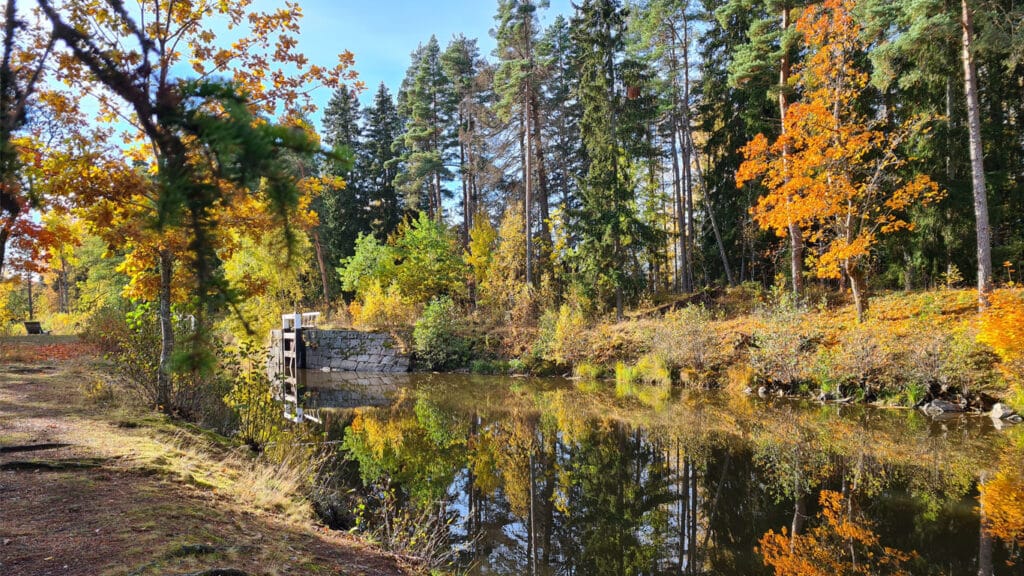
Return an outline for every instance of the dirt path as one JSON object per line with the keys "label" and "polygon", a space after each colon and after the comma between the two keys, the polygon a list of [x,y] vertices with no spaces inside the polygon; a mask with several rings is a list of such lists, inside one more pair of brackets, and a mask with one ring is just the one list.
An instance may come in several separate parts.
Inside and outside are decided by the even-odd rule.
{"label": "dirt path", "polygon": [[306,519],[268,511],[242,497],[237,487],[247,472],[237,469],[237,461],[189,447],[185,433],[169,432],[170,423],[152,415],[107,407],[87,400],[85,391],[97,375],[79,344],[34,342],[19,344],[4,343],[4,357],[0,359],[0,574],[7,576],[50,575],[177,575],[231,568],[249,574],[312,574],[384,576],[409,573],[397,559],[368,547],[345,534],[326,531]]}

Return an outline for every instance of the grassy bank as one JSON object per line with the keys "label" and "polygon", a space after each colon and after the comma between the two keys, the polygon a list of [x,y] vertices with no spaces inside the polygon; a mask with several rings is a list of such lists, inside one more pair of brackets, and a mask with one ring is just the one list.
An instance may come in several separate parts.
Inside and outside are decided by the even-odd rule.
{"label": "grassy bank", "polygon": [[[511,352],[515,359],[498,367],[572,374],[584,380],[614,379],[624,395],[663,395],[668,381],[677,386],[725,388],[737,392],[797,395],[907,406],[938,398],[982,406],[998,399],[1024,409],[1024,400],[1019,387],[1019,349],[1008,328],[992,327],[986,339],[984,317],[978,314],[974,290],[948,290],[878,295],[873,299],[865,321],[858,324],[852,304],[794,304],[788,297],[740,287],[700,302],[670,302],[633,313],[630,319],[620,322],[589,318],[568,304],[543,316],[529,335],[507,333],[495,347],[493,334],[483,337],[477,327],[475,350],[484,350],[494,359]],[[472,366],[493,370],[496,364],[478,360]],[[1019,292],[1008,291],[1011,303],[1021,301]]]}

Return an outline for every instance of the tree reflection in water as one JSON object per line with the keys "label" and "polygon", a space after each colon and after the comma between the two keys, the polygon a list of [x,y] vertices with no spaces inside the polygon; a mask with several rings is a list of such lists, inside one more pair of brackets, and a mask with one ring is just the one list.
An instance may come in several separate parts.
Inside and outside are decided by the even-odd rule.
{"label": "tree reflection in water", "polygon": [[[797,574],[811,565],[824,574],[1023,574],[1020,564],[1008,564],[1019,548],[1021,508],[1020,452],[1008,433],[996,431],[980,417],[937,424],[914,412],[753,400],[703,392],[683,393],[658,412],[602,392],[580,392],[567,382],[447,375],[415,376],[397,392],[389,406],[355,408],[343,433],[344,454],[356,462],[365,490],[386,485],[409,510],[429,510],[441,519],[449,549],[461,550],[460,564],[472,574],[601,575],[723,574]],[[987,532],[980,532],[977,486],[982,473],[992,469],[983,487]]]}

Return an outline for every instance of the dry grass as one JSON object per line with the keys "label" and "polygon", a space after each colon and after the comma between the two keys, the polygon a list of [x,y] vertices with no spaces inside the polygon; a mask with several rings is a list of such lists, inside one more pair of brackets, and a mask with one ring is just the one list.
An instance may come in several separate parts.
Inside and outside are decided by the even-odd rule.
{"label": "dry grass", "polygon": [[588,373],[594,365],[610,370],[621,362],[620,387],[629,389],[629,369],[653,352],[665,357],[678,381],[688,385],[716,385],[738,391],[759,383],[774,384],[791,390],[835,386],[863,386],[875,393],[902,397],[903,388],[935,386],[962,392],[983,391],[1003,397],[1010,393],[993,369],[994,357],[984,344],[977,343],[976,293],[971,290],[941,290],[925,292],[879,294],[872,298],[865,323],[857,324],[853,305],[805,307],[771,303],[741,290],[729,291],[705,311],[700,305],[671,312],[661,317],[642,317],[622,322],[605,321],[574,331],[571,338],[574,345],[585,344],[586,350],[576,354]]}

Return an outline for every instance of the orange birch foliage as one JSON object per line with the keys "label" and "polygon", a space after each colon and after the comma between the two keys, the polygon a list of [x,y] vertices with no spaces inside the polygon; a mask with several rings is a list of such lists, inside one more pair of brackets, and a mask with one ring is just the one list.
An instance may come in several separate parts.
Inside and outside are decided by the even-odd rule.
{"label": "orange birch foliage", "polygon": [[908,553],[881,545],[878,537],[867,522],[857,517],[857,512],[841,494],[834,491],[822,490],[819,499],[822,509],[817,518],[817,524],[806,533],[790,537],[784,527],[779,534],[770,530],[759,541],[759,551],[766,565],[773,568],[775,576],[877,576],[882,575],[907,576],[911,573],[902,565],[915,557],[916,553]]}
{"label": "orange birch foliage", "polygon": [[859,312],[862,317],[863,277],[878,235],[913,227],[901,217],[908,207],[938,200],[942,195],[936,183],[923,174],[906,181],[900,174],[909,160],[900,156],[897,149],[910,132],[925,129],[919,119],[892,130],[884,130],[860,111],[860,99],[868,85],[868,74],[856,67],[856,56],[867,49],[860,37],[860,27],[852,17],[853,0],[828,0],[805,9],[796,24],[809,56],[798,70],[797,87],[803,97],[786,111],[784,134],[772,143],[761,133],[743,148],[745,160],[735,175],[739,186],[758,180],[767,190],[751,212],[760,226],[784,238],[791,222],[796,223],[808,243],[818,248],[809,258],[813,271],[821,278],[839,278],[842,271],[850,276]]}

